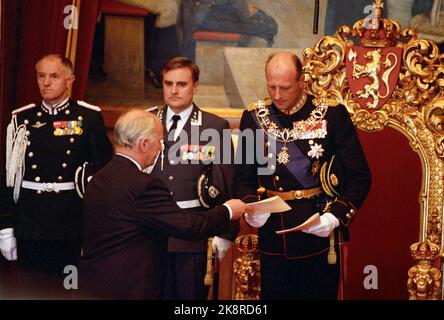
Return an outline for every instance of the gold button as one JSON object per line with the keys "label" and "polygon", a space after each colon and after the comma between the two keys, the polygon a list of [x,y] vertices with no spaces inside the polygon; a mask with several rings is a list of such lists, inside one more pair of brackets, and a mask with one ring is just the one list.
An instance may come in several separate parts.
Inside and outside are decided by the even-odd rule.
{"label": "gold button", "polygon": [[170,195],[173,196],[175,194],[172,192],[170,192]]}
{"label": "gold button", "polygon": [[41,190],[37,190],[37,194],[42,194],[42,191]]}
{"label": "gold button", "polygon": [[281,192],[283,191],[283,188],[281,187],[280,186],[278,190]]}
{"label": "gold button", "polygon": [[303,192],[301,190],[297,190],[295,193],[297,199],[298,199],[302,198]]}
{"label": "gold button", "polygon": [[27,144],[27,146],[30,146],[31,145],[31,141],[28,141]]}
{"label": "gold button", "polygon": [[268,158],[271,158],[269,159],[273,158],[274,154],[273,153],[269,153],[268,156]]}
{"label": "gold button", "polygon": [[61,193],[60,192],[60,190],[55,190],[54,192],[57,194]]}
{"label": "gold button", "polygon": [[67,115],[71,114],[70,113],[70,110],[66,110],[65,113]]}
{"label": "gold button", "polygon": [[78,116],[78,120],[81,121],[83,120],[83,117],[82,116]]}
{"label": "gold button", "polygon": [[67,155],[71,155],[71,150],[67,150],[66,153]]}
{"label": "gold button", "polygon": [[278,176],[276,176],[274,177],[275,181],[279,181],[280,179],[280,177]]}
{"label": "gold button", "polygon": [[40,177],[36,176],[38,177],[35,177],[35,181],[38,182],[40,181]]}
{"label": "gold button", "polygon": [[67,166],[66,162],[65,164],[64,162],[62,165],[63,168],[66,168]]}
{"label": "gold button", "polygon": [[268,147],[272,146],[271,145],[271,143],[267,141],[265,145]]}
{"label": "gold button", "polygon": [[24,122],[25,125],[28,125],[29,124],[29,120],[25,119]]}
{"label": "gold button", "polygon": [[37,112],[37,116],[40,117],[42,116],[42,112]]}
{"label": "gold button", "polygon": [[352,217],[350,213],[347,213],[346,216],[348,219],[352,219],[350,218]]}
{"label": "gold button", "polygon": [[31,166],[33,170],[37,169],[37,165],[35,164],[34,164]]}
{"label": "gold button", "polygon": [[352,208],[350,211],[351,214],[354,214],[355,212],[354,208],[353,210]]}
{"label": "gold button", "polygon": [[28,155],[28,157],[32,158],[34,156],[33,152],[29,152]]}
{"label": "gold button", "polygon": [[175,164],[174,160],[170,160],[170,164],[173,165]]}
{"label": "gold button", "polygon": [[309,140],[309,144],[311,145],[315,143],[314,142],[313,140]]}
{"label": "gold button", "polygon": [[169,176],[168,180],[169,179],[171,181],[175,180],[174,179],[174,177],[173,176]]}
{"label": "gold button", "polygon": [[62,181],[63,179],[62,175],[61,177],[60,175],[57,179],[58,181]]}
{"label": "gold button", "polygon": [[26,131],[25,134],[27,136],[31,135],[30,134],[30,131]]}
{"label": "gold button", "polygon": [[70,139],[70,143],[74,143],[75,141],[75,140],[72,136]]}

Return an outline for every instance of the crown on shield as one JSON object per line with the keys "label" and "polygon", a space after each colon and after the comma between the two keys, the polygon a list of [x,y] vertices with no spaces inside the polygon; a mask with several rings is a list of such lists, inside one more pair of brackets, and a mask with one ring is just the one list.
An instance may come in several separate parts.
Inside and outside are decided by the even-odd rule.
{"label": "crown on shield", "polygon": [[383,47],[392,46],[399,37],[399,33],[401,29],[399,23],[390,19],[385,19],[383,9],[384,5],[381,0],[374,0],[372,13],[369,16],[355,23],[353,27],[354,35],[360,38],[360,46],[367,47]]}

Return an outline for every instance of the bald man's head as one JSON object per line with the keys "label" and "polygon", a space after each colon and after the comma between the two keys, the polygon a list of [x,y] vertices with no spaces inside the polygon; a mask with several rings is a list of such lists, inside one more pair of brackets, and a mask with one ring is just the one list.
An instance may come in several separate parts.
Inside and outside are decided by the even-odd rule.
{"label": "bald man's head", "polygon": [[302,74],[302,67],[299,60],[295,54],[288,52],[278,52],[270,57],[267,62],[265,69],[266,74],[267,88],[269,94],[274,104],[283,112],[288,113],[297,105],[303,94],[304,84]]}

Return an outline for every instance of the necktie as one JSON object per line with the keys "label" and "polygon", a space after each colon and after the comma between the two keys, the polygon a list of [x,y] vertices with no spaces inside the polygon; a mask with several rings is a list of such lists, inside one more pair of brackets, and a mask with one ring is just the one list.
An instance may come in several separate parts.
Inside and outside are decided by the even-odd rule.
{"label": "necktie", "polygon": [[182,118],[178,115],[173,115],[173,118],[172,116],[173,123],[168,132],[170,133],[171,132],[177,128],[177,125],[178,121]]}

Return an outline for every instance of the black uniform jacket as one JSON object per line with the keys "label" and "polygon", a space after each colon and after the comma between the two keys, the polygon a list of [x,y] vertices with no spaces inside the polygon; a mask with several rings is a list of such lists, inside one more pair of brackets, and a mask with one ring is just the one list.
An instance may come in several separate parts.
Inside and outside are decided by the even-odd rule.
{"label": "black uniform jacket", "polygon": [[[258,229],[260,250],[263,254],[282,255],[288,258],[301,258],[320,253],[328,249],[329,245],[329,239],[301,232],[295,232],[284,235],[277,235],[275,231],[295,227],[317,212],[329,211],[340,220],[340,228],[345,231],[369,192],[371,177],[367,162],[356,133],[355,129],[345,106],[329,107],[324,118],[326,126],[326,135],[322,138],[310,138],[295,140],[287,144],[290,150],[290,144],[295,144],[305,158],[309,160],[305,166],[298,164],[291,170],[300,170],[299,174],[312,181],[310,185],[304,185],[290,172],[289,168],[296,157],[291,154],[289,164],[275,163],[275,173],[268,175],[257,175],[257,169],[271,164],[249,164],[244,161],[236,167],[233,190],[234,195],[248,202],[257,201],[257,190],[260,185],[269,190],[281,192],[319,187],[319,167],[334,154],[341,162],[346,170],[346,176],[341,178],[343,187],[342,195],[336,199],[327,199],[324,193],[309,199],[291,200],[287,201],[293,210],[283,213],[272,214],[264,226]],[[279,128],[293,129],[293,124],[308,118],[315,107],[309,98],[305,105],[297,112],[291,115],[282,114],[273,103],[267,107],[276,115]],[[256,110],[249,111],[245,110],[242,116],[240,126],[241,131],[247,128],[256,129],[260,128],[258,124]],[[247,154],[247,146],[240,138],[237,153]],[[281,149],[263,151],[262,146],[260,151],[275,157]],[[327,210],[325,210],[326,200],[335,200]],[[320,152],[312,152],[316,145],[322,147]]]}
{"label": "black uniform jacket", "polygon": [[[59,106],[54,110],[50,110],[42,105],[29,106],[13,111],[18,126],[22,125],[26,127],[28,141],[25,156],[25,172],[23,180],[38,183],[58,183],[75,182],[75,171],[85,162],[89,162],[92,166],[94,172],[103,167],[112,157],[112,145],[107,136],[101,113],[99,108],[80,102],[70,100],[66,103]],[[53,192],[40,192],[22,187],[16,207],[12,204],[7,211],[15,210],[14,224],[16,237],[25,239],[44,240],[61,240],[80,239],[82,230],[81,207],[81,200],[75,189]],[[12,202],[11,196],[7,201]]]}
{"label": "black uniform jacket", "polygon": [[229,221],[229,212],[225,206],[219,206],[205,213],[197,213],[189,214],[178,208],[165,185],[151,175],[141,172],[134,163],[117,154],[105,168],[96,173],[87,187],[84,202],[84,254],[80,261],[79,280],[79,290],[83,293],[94,297],[122,299],[162,299],[165,285],[167,246],[168,235],[188,239],[205,238],[211,234],[225,231]]}
{"label": "black uniform jacket", "polygon": [[[220,204],[232,198],[231,188],[234,171],[233,157],[234,159],[234,152],[231,141],[231,133],[228,122],[219,116],[201,110],[194,104],[193,109],[181,132],[181,136],[186,133],[188,140],[178,138],[176,142],[168,140],[168,133],[165,125],[167,109],[167,105],[157,113],[164,127],[165,157],[163,161],[163,171],[161,167],[161,159],[159,159],[152,173],[156,177],[163,181],[176,201],[186,201],[198,199],[198,179],[205,170],[205,164],[201,161],[195,160],[197,153],[193,151],[197,145],[215,146],[215,161],[212,169],[213,173],[214,185],[221,191]],[[170,252],[206,252],[207,240],[192,241],[170,238],[168,247]],[[222,234],[213,234],[233,241],[239,230],[239,221],[231,221],[229,230]],[[169,153],[183,157],[183,147],[190,146],[188,154],[191,160],[181,161],[168,157]],[[218,138],[214,140],[210,137],[203,138],[202,133],[207,129],[213,129]],[[202,211],[202,207],[186,209],[187,212]],[[225,144],[223,147],[223,136],[225,132]],[[227,164],[223,162],[224,157],[228,159]]]}

